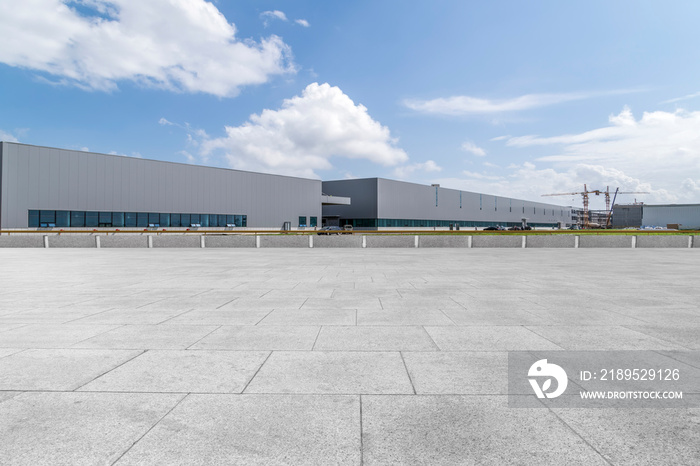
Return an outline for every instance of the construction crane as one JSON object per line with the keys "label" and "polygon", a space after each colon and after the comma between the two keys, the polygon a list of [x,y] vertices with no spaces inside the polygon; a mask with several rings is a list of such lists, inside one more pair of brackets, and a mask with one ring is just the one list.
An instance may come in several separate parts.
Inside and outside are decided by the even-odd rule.
{"label": "construction crane", "polygon": [[610,191],[608,185],[605,192],[606,206],[606,213],[607,211],[606,219],[606,223],[605,227],[609,228],[613,212],[612,207],[618,194],[649,194],[649,192],[620,192],[618,187],[615,191],[612,201],[612,206],[610,200]]}
{"label": "construction crane", "polygon": [[[588,190],[586,184],[584,184],[584,191],[580,192],[546,194],[541,196],[583,195],[583,228],[586,229],[590,228],[589,213],[589,195],[594,194],[597,196],[603,194],[605,195],[606,203],[606,211],[608,214],[606,221],[606,228],[609,224],[612,213],[610,205],[610,196],[609,185],[605,191],[599,190]],[[618,187],[615,192],[615,197],[619,194],[649,194],[646,192],[620,192]]]}

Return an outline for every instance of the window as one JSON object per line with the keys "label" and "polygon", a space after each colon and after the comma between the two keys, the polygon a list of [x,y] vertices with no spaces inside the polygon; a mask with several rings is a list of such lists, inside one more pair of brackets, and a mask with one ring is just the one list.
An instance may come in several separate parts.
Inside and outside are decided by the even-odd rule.
{"label": "window", "polygon": [[159,215],[159,220],[158,222],[161,227],[169,227],[170,225],[170,214],[162,213],[160,214]]}
{"label": "window", "polygon": [[159,226],[160,217],[158,213],[149,213],[148,216],[148,222],[149,226],[151,225],[155,226]]}
{"label": "window", "polygon": [[180,227],[181,225],[180,218],[180,214],[170,214],[170,226],[173,227]]}
{"label": "window", "polygon": [[29,210],[28,213],[28,227],[31,228],[38,228],[39,226],[39,211],[37,210]]}
{"label": "window", "polygon": [[218,215],[218,226],[221,227],[225,227],[227,222],[226,221],[226,215]]}
{"label": "window", "polygon": [[239,227],[243,226],[242,215],[235,215],[234,218],[234,224],[238,227]]}
{"label": "window", "polygon": [[233,215],[227,215],[226,218],[226,223],[227,227],[229,225],[239,226],[235,223],[235,216]]}
{"label": "window", "polygon": [[191,225],[200,224],[201,226],[201,221],[200,216],[199,214],[191,214],[190,217],[190,223]]}
{"label": "window", "polygon": [[56,226],[59,227],[69,227],[70,225],[70,211],[56,211]]}
{"label": "window", "polygon": [[306,227],[306,217],[304,216],[300,216],[298,220],[299,223],[298,224],[299,227]]}
{"label": "window", "polygon": [[71,211],[70,216],[70,226],[73,227],[85,227],[85,215],[86,215],[84,211]]}
{"label": "window", "polygon": [[247,227],[247,215],[242,215],[242,222],[241,226],[243,227]]}
{"label": "window", "polygon": [[88,227],[98,227],[99,223],[98,212],[86,212],[85,221],[85,226]]}
{"label": "window", "polygon": [[148,227],[148,213],[143,213],[139,212],[138,214],[137,212],[137,226],[140,227]]}
{"label": "window", "polygon": [[209,227],[209,215],[207,214],[201,214],[200,217],[200,222],[203,227]]}
{"label": "window", "polygon": [[122,212],[113,212],[112,215],[112,226],[115,227],[124,227],[125,225],[125,221],[124,216],[126,215]]}
{"label": "window", "polygon": [[125,227],[136,227],[137,225],[137,214],[132,212],[128,212],[126,213],[125,214]]}
{"label": "window", "polygon": [[190,225],[190,214],[180,214],[180,226],[183,227],[189,227]]}
{"label": "window", "polygon": [[41,210],[39,216],[39,226],[44,227],[56,227],[56,211]]}
{"label": "window", "polygon": [[103,227],[111,227],[112,225],[112,213],[110,212],[99,212],[98,217],[98,226]]}
{"label": "window", "polygon": [[317,217],[310,217],[310,227],[317,227]]}

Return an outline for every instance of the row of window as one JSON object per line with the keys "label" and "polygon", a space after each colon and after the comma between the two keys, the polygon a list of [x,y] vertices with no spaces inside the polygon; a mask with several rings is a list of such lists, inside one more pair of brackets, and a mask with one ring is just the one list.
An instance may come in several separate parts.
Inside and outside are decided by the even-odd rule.
{"label": "row of window", "polygon": [[124,212],[58,211],[54,210],[28,210],[28,227],[32,228],[47,227],[188,227],[196,226],[207,227],[247,227],[247,215],[211,214],[185,214],[163,213]]}
{"label": "row of window", "polygon": [[309,218],[310,222],[307,226],[307,217],[305,216],[299,216],[298,223],[299,227],[305,227],[309,226],[312,227],[316,227],[317,225],[317,217],[313,216]]}
{"label": "row of window", "polygon": [[[522,222],[503,222],[444,220],[428,220],[406,219],[340,219],[340,225],[350,225],[359,228],[396,227],[447,227],[451,225],[458,225],[461,227],[485,227],[489,226],[500,225],[505,227],[520,226]],[[532,223],[528,222],[528,225],[535,227],[550,227],[557,226],[557,223]]]}

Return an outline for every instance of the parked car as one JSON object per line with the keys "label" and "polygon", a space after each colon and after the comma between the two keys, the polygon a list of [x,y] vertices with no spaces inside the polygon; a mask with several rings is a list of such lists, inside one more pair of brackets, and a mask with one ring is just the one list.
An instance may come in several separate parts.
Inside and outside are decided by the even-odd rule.
{"label": "parked car", "polygon": [[499,225],[497,225],[495,226],[491,226],[484,228],[484,231],[500,231],[504,228]]}
{"label": "parked car", "polygon": [[328,227],[324,227],[317,231],[317,235],[329,235],[334,234],[339,235],[344,233],[344,230],[342,229],[338,226],[326,226]]}

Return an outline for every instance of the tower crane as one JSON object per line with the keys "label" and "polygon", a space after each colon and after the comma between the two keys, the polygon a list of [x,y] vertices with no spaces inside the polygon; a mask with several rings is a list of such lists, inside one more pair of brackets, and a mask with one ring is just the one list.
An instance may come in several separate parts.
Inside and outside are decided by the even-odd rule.
{"label": "tower crane", "polygon": [[[590,228],[589,213],[589,195],[594,194],[597,196],[603,194],[605,195],[606,205],[606,212],[608,212],[606,222],[606,227],[609,225],[612,213],[610,205],[610,191],[608,186],[605,191],[599,190],[588,190],[586,184],[584,184],[584,191],[580,192],[545,194],[541,196],[552,196],[575,195],[582,195],[583,199],[583,228],[586,229]],[[619,192],[619,188],[616,188],[613,200],[619,194],[648,194],[648,192]]]}

